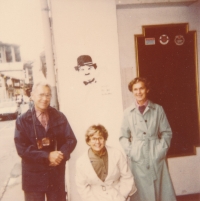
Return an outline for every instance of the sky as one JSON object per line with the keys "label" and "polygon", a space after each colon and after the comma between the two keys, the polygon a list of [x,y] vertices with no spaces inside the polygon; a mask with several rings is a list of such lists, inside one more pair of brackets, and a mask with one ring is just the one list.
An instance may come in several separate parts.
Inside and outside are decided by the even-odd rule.
{"label": "sky", "polygon": [[0,33],[0,41],[3,43],[8,43],[20,45],[20,49],[22,61],[33,60],[37,60],[40,54],[44,49],[44,45],[43,28],[41,11],[40,4],[40,0],[0,0],[0,26],[1,24]]}

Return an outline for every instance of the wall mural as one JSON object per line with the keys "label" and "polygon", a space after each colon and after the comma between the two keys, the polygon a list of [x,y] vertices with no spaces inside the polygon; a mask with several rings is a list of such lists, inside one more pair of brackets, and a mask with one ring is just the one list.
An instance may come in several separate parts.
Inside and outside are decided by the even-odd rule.
{"label": "wall mural", "polygon": [[88,55],[82,55],[77,58],[77,66],[75,66],[75,70],[79,72],[80,73],[82,77],[82,81],[85,86],[87,86],[89,84],[93,84],[97,82],[95,76],[96,71],[95,73],[95,71],[97,67],[96,63],[94,63],[92,62],[92,58]]}

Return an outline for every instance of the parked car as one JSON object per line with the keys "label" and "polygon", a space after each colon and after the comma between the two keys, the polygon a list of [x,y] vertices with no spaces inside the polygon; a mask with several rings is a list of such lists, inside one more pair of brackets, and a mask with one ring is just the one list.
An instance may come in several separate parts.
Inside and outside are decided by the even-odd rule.
{"label": "parked car", "polygon": [[2,101],[1,99],[0,104],[0,120],[7,119],[5,120],[15,119],[21,114],[21,110],[20,106],[15,102],[17,101],[7,100]]}
{"label": "parked car", "polygon": [[18,105],[22,104],[23,99],[22,96],[23,95],[17,95],[16,100],[16,101],[18,104]]}

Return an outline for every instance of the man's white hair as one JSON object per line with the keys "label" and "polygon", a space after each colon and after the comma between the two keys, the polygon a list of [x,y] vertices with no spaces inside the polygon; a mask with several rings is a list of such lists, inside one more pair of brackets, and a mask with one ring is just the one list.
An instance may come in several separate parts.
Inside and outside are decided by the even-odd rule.
{"label": "man's white hair", "polygon": [[44,86],[49,87],[49,88],[51,92],[51,85],[46,81],[41,81],[37,82],[33,85],[32,90],[33,93],[37,88],[39,86]]}

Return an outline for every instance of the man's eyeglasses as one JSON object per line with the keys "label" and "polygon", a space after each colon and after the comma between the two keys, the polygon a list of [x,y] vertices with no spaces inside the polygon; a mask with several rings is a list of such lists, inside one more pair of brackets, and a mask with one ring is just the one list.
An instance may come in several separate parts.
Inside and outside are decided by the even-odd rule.
{"label": "man's eyeglasses", "polygon": [[101,137],[98,138],[92,137],[89,139],[93,142],[97,142],[97,141],[101,142],[105,140],[103,139],[105,138]]}
{"label": "man's eyeglasses", "polygon": [[46,99],[50,99],[51,98],[51,94],[39,94],[39,96],[38,94],[39,98],[43,98],[46,97]]}

